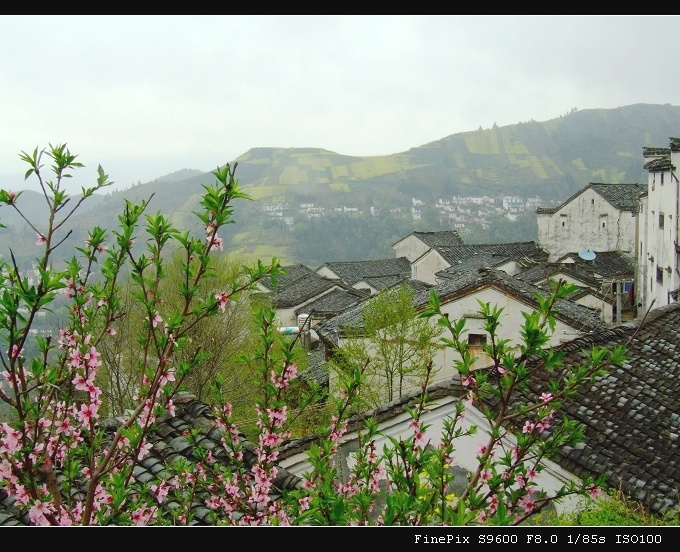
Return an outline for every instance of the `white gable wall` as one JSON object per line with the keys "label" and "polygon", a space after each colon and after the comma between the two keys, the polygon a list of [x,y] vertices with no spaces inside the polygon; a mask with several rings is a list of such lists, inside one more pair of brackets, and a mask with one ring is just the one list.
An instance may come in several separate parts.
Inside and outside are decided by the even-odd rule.
{"label": "white gable wall", "polygon": [[538,245],[549,253],[549,261],[553,261],[565,254],[587,248],[596,251],[618,251],[631,256],[635,254],[636,218],[632,212],[619,210],[591,188],[589,188],[553,213],[537,213],[538,235]]}
{"label": "white gable wall", "polygon": [[[529,313],[534,312],[535,308],[493,287],[487,287],[454,301],[441,304],[442,313],[447,314],[450,320],[457,320],[461,318],[466,318],[466,335],[472,334],[483,335],[489,335],[484,329],[485,320],[478,314],[480,307],[478,302],[487,303],[492,307],[504,308],[498,330],[498,339],[508,339],[510,347],[518,348],[521,343],[521,328],[524,323],[523,312]],[[459,355],[448,348],[441,347],[435,358],[435,365],[441,368],[436,381],[458,376],[453,367],[453,359],[459,359]],[[573,325],[557,320],[555,332],[549,340],[547,346],[555,346],[572,340],[581,335],[577,321]],[[488,366],[489,360],[479,349],[475,366],[481,367]]]}
{"label": "white gable wall", "polygon": [[418,280],[431,284],[436,284],[436,280],[435,275],[436,273],[449,267],[451,265],[434,249],[430,250],[411,264],[411,279]]}
{"label": "white gable wall", "polygon": [[415,261],[417,259],[430,249],[431,247],[415,236],[410,235],[393,245],[396,258],[405,257],[411,262]]}
{"label": "white gable wall", "polygon": [[337,280],[340,279],[338,275],[336,273],[326,266],[321,266],[323,267],[319,267],[316,271],[316,274],[326,278],[331,279]]}
{"label": "white gable wall", "polygon": [[[650,172],[648,176],[647,212],[646,223],[641,240],[646,241],[646,258],[639,258],[638,263],[646,265],[646,301],[645,310],[654,300],[653,309],[675,302],[670,293],[680,288],[676,248],[678,241],[678,203],[679,199],[678,180],[670,169],[662,172]],[[673,152],[675,164],[680,161],[680,153]]]}

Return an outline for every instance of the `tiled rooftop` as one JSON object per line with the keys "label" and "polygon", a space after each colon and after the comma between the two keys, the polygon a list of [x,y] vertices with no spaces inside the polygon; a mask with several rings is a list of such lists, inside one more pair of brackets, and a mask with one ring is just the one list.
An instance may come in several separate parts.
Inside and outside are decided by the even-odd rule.
{"label": "tiled rooftop", "polygon": [[332,271],[347,285],[352,286],[359,282],[363,281],[367,278],[384,277],[388,276],[395,277],[410,277],[411,273],[411,266],[409,260],[405,257],[400,257],[396,258],[391,258],[372,260],[327,262],[319,268],[326,267]]}
{"label": "tiled rooftop", "polygon": [[474,262],[476,257],[484,257],[485,266],[496,267],[511,261],[515,261],[521,264],[529,265],[548,260],[548,253],[542,249],[533,241],[514,242],[491,244],[472,244],[448,247],[440,246],[433,248],[452,266],[463,263]]}
{"label": "tiled rooftop", "polygon": [[553,214],[585,192],[590,189],[596,192],[616,208],[623,211],[636,212],[638,207],[638,200],[643,193],[647,191],[647,184],[629,183],[608,184],[606,183],[591,183],[583,188],[564,201],[560,206],[552,208],[544,207],[537,208],[536,214]]}
{"label": "tiled rooftop", "polygon": [[[595,381],[566,402],[563,412],[586,426],[585,446],[564,451],[558,463],[576,475],[607,473],[608,486],[621,489],[656,512],[663,513],[672,508],[678,508],[680,490],[680,302],[653,310],[642,322],[635,320],[615,328],[595,332],[560,346],[557,350],[565,354],[564,365],[572,368],[585,362],[593,346],[610,348],[630,342],[627,348],[628,359],[622,366],[610,369],[608,375]],[[534,397],[547,389],[547,373],[539,369],[532,385]],[[537,359],[531,359],[528,368],[536,365]]]}
{"label": "tiled rooftop", "polygon": [[453,230],[444,231],[426,232],[415,231],[410,234],[416,237],[426,244],[431,247],[463,245],[464,243],[457,231]]}

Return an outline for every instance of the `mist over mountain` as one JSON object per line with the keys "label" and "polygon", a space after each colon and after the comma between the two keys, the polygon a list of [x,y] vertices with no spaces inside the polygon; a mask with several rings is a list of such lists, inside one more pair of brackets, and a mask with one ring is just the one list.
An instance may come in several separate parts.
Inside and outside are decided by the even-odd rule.
{"label": "mist over mountain", "polygon": [[[578,109],[557,118],[454,134],[403,152],[385,156],[357,157],[315,148],[253,148],[228,163],[236,164],[236,175],[242,188],[253,200],[235,203],[235,223],[224,228],[225,251],[236,252],[245,259],[278,257],[285,265],[300,262],[312,267],[328,261],[392,257],[392,244],[413,230],[431,231],[455,227],[452,221],[438,213],[436,205],[454,198],[515,196],[539,198],[542,206],[561,202],[591,182],[619,183],[646,182],[642,147],[668,147],[669,138],[680,135],[680,106],[639,104],[611,109]],[[192,213],[197,207],[205,185],[214,183],[213,175],[190,169],[182,169],[149,182],[89,198],[71,221],[73,230],[67,241],[79,246],[87,239],[87,231],[94,226],[113,229],[126,201],[150,200],[147,213],[163,212],[179,228],[203,234]],[[9,206],[0,210],[0,221],[7,226],[0,231],[0,253],[6,258],[11,248],[19,264],[30,266],[35,246],[35,233]],[[492,229],[467,223],[463,240],[531,239],[531,213],[519,221],[525,226],[516,231],[511,227]],[[18,203],[30,219],[43,223],[45,208],[38,193],[25,190]],[[413,207],[418,204],[419,220],[414,216]],[[490,224],[505,225],[507,221],[497,220]]]}

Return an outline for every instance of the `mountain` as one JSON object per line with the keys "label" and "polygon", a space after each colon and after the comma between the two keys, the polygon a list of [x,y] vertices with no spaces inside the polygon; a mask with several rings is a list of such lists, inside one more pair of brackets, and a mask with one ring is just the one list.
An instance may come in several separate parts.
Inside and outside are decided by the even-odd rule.
{"label": "mountain", "polygon": [[[680,106],[637,104],[618,108],[575,110],[558,118],[542,122],[530,121],[502,127],[459,133],[387,156],[355,157],[315,148],[252,148],[233,161],[241,187],[254,201],[236,203],[235,223],[224,230],[225,249],[238,251],[245,257],[267,259],[276,255],[286,264],[301,262],[310,266],[332,260],[357,260],[368,254],[374,258],[392,256],[391,244],[414,229],[439,230],[442,224],[427,217],[416,224],[407,214],[415,197],[426,205],[457,196],[539,196],[544,203],[560,202],[592,182],[646,182],[642,146],[666,147],[671,137],[680,135]],[[205,184],[214,183],[212,175],[186,169],[97,199],[75,217],[72,239],[85,241],[90,227],[114,228],[125,200],[151,199],[149,211],[165,213],[178,227],[201,231],[193,222],[191,213],[197,206]],[[10,246],[22,262],[30,262],[36,236],[19,218],[7,218],[7,207],[0,212],[0,221],[9,227],[0,232],[0,252],[5,253]],[[334,242],[354,242],[341,244],[343,250],[322,249],[334,258],[304,253],[305,246],[323,239]],[[312,204],[316,210],[300,212],[300,204]],[[274,216],[264,208],[277,205],[280,215]],[[371,208],[382,215],[367,221],[368,214]],[[372,249],[356,245],[373,240]],[[323,222],[313,218],[324,208]],[[323,226],[335,229],[323,238]]]}

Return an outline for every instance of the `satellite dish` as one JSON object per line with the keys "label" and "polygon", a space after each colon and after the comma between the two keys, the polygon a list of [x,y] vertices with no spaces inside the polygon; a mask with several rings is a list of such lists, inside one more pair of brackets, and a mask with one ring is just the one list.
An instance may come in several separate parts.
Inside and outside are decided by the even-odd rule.
{"label": "satellite dish", "polygon": [[593,250],[589,249],[582,249],[578,251],[578,253],[579,257],[587,261],[593,260],[596,258],[596,254]]}

